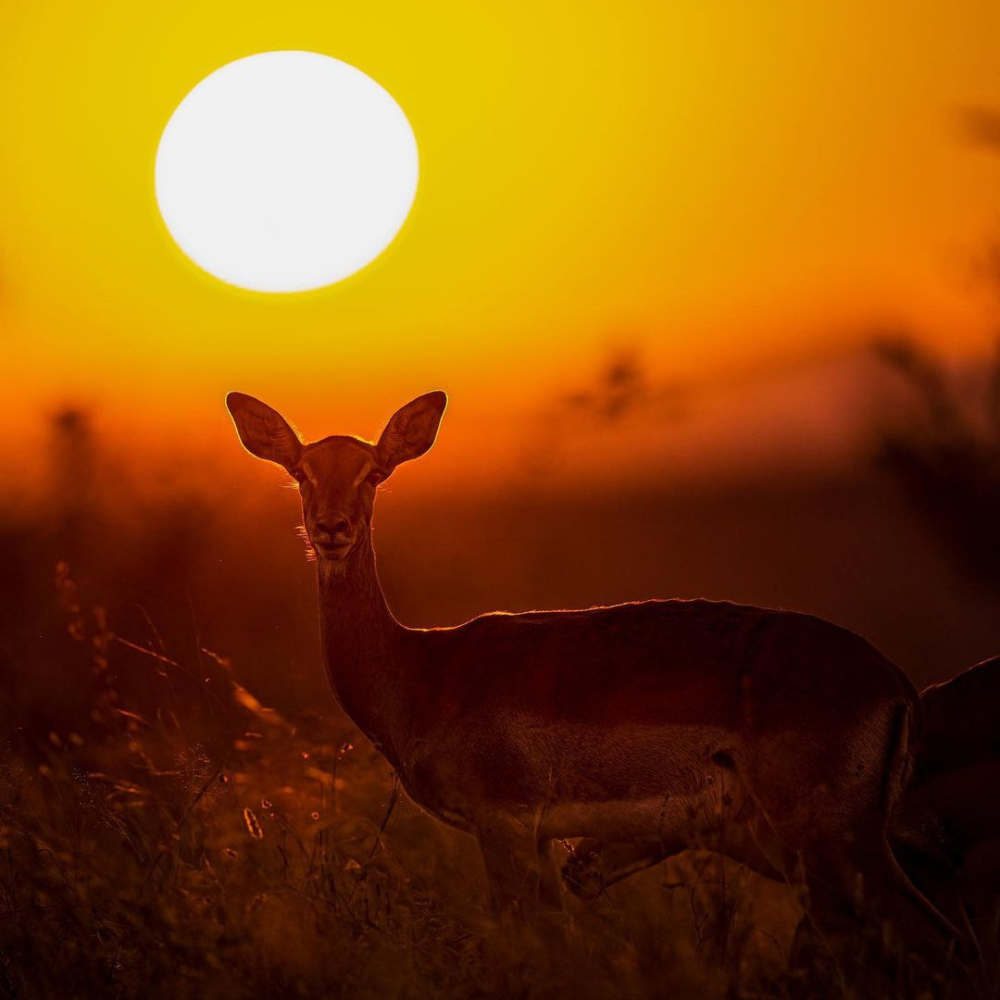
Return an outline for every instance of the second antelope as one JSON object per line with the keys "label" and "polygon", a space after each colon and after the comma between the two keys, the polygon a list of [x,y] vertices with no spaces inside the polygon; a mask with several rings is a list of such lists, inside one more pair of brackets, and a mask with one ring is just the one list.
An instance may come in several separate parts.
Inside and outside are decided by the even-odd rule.
{"label": "second antelope", "polygon": [[398,624],[387,606],[376,573],[370,525],[377,487],[401,465],[431,449],[446,405],[445,393],[431,391],[399,409],[376,442],[336,435],[305,445],[278,412],[251,396],[233,392],[226,399],[240,438],[253,455],[279,464],[299,483],[306,531],[316,555],[323,645],[330,683],[340,705],[396,770],[409,797],[435,817],[477,838],[496,909],[526,913],[561,904],[562,881],[551,850],[555,839],[585,837],[628,846],[655,841],[662,855],[708,846],[770,877],[806,879],[814,920],[857,905],[859,884],[890,918],[906,910],[930,926],[954,932],[900,870],[887,843],[887,825],[907,776],[919,699],[906,676],[861,637],[810,615],[700,600],[653,600],[585,610],[486,614],[454,628],[414,629]]}
{"label": "second antelope", "polygon": [[989,977],[991,996],[1000,996],[1000,804],[995,793],[1000,781],[1000,655],[973,666],[945,683],[933,685],[922,692],[923,728],[913,780],[908,784],[892,824],[891,839],[906,870],[912,874],[915,882],[954,923],[965,928],[969,937],[978,941],[984,970]]}

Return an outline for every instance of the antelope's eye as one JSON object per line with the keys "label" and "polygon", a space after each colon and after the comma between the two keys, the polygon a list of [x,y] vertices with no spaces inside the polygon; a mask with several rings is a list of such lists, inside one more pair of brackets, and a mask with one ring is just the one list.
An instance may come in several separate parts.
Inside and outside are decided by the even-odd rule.
{"label": "antelope's eye", "polygon": [[367,477],[367,482],[373,487],[378,485],[384,478],[382,473],[377,470],[373,470]]}
{"label": "antelope's eye", "polygon": [[306,481],[307,477],[304,471],[300,468],[295,468],[297,469],[292,470],[290,474],[300,484]]}

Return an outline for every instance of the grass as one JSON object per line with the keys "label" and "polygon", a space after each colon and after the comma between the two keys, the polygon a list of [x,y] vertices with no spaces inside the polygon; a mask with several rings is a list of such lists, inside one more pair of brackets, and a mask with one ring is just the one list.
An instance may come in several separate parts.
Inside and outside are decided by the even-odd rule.
{"label": "grass", "polygon": [[239,683],[228,660],[204,649],[185,663],[155,645],[116,635],[102,608],[86,608],[64,563],[56,577],[68,635],[62,677],[75,693],[74,712],[47,711],[46,702],[5,706],[16,723],[4,738],[0,778],[0,995],[19,998],[88,997],[115,998],[368,997],[379,998],[769,996],[778,988],[798,912],[794,894],[697,851],[622,884],[594,904],[570,903],[549,935],[499,929],[484,911],[485,882],[473,841],[434,822],[405,798],[383,760],[336,711],[304,712],[293,720],[263,706]]}

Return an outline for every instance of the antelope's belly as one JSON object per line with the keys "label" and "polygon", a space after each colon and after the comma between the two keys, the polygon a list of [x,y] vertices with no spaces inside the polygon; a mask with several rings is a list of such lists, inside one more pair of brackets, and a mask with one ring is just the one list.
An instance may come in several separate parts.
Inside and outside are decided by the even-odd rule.
{"label": "antelope's belly", "polygon": [[687,725],[658,726],[627,724],[608,728],[575,724],[534,726],[530,719],[520,719],[505,732],[508,757],[528,787],[532,798],[555,802],[598,803],[612,801],[640,801],[696,795],[713,783],[721,761],[733,767],[733,758],[742,755],[742,742],[735,733],[718,727]]}

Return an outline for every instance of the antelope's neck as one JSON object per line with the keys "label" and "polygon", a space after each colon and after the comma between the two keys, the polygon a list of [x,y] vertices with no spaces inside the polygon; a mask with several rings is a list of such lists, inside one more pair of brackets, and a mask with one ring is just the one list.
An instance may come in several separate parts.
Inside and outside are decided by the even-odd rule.
{"label": "antelope's neck", "polygon": [[376,573],[374,554],[370,542],[361,545],[336,569],[320,558],[318,569],[321,633],[327,672],[335,696],[346,713],[393,765],[397,766],[404,737],[402,712],[404,672],[403,649],[406,630],[394,619],[387,605]]}

